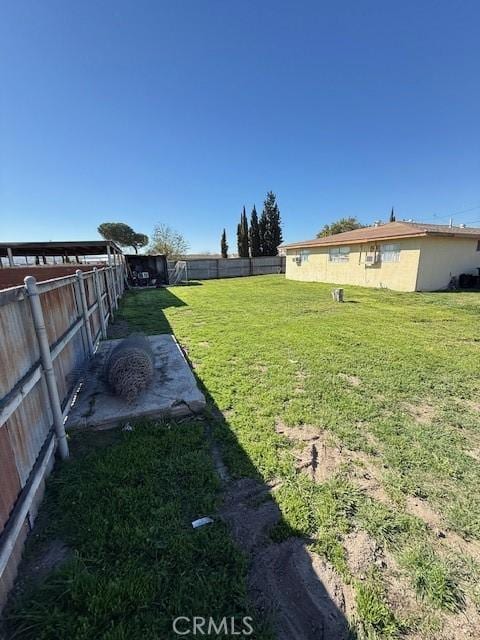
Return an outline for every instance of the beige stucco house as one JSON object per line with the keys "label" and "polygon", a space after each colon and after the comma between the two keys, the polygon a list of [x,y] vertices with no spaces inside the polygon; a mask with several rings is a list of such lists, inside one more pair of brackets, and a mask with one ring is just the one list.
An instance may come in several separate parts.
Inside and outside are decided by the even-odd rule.
{"label": "beige stucco house", "polygon": [[316,239],[283,245],[282,249],[286,252],[286,278],[297,280],[359,285],[370,287],[383,287],[400,291],[433,291],[447,288],[452,277],[457,277],[464,273],[478,275],[480,266],[480,228],[455,227],[402,221],[383,224]]}

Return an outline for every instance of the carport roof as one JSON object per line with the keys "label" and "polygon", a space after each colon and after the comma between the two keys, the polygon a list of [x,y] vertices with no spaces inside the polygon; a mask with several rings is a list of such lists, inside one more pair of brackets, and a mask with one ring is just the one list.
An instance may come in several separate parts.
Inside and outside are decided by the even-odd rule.
{"label": "carport roof", "polygon": [[92,241],[43,242],[6,242],[0,243],[0,257],[4,257],[8,256],[7,249],[10,248],[14,256],[37,256],[86,255],[103,255],[107,254],[107,246],[111,252],[121,254],[122,250],[115,242],[104,240],[95,240]]}

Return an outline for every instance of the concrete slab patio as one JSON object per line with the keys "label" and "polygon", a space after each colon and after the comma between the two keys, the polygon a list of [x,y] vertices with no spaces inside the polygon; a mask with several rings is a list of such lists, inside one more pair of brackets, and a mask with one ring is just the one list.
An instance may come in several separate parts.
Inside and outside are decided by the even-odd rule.
{"label": "concrete slab patio", "polygon": [[113,394],[103,378],[104,363],[110,352],[122,340],[110,340],[101,343],[69,414],[65,428],[107,428],[142,417],[156,418],[165,416],[178,417],[202,411],[206,404],[204,395],[198,389],[195,378],[174,336],[163,334],[148,336],[155,356],[155,372],[152,384],[131,404]]}

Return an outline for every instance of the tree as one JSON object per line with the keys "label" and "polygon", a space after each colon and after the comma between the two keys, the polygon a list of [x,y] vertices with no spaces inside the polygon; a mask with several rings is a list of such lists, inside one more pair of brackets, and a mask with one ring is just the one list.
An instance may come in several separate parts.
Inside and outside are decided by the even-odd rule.
{"label": "tree", "polygon": [[259,224],[258,217],[255,205],[254,204],[251,214],[249,235],[250,251],[252,257],[257,257],[261,255],[261,247],[260,228]]}
{"label": "tree", "polygon": [[138,248],[141,248],[147,245],[149,241],[149,237],[147,235],[139,233],[135,233],[133,239],[131,246],[133,246],[134,249],[136,254],[138,254]]}
{"label": "tree", "polygon": [[330,224],[326,224],[322,229],[317,235],[317,237],[324,237],[357,229],[366,227],[362,224],[354,217],[349,217],[347,218],[342,218]]}
{"label": "tree", "polygon": [[259,220],[259,228],[260,250],[260,255],[263,256],[268,255],[266,244],[267,227],[268,225],[267,216],[265,210],[263,210]]}
{"label": "tree", "polygon": [[152,238],[148,251],[149,254],[162,254],[171,259],[175,259],[183,257],[186,253],[188,251],[189,245],[183,235],[167,225],[163,224],[159,224],[153,229]]}
{"label": "tree", "polygon": [[221,238],[221,254],[223,258],[228,258],[228,246],[226,234],[226,230],[224,228],[223,231]]}
{"label": "tree", "polygon": [[276,200],[275,194],[271,191],[269,191],[264,202],[264,206],[259,224],[260,230],[261,255],[268,256],[275,256],[278,252],[278,247],[282,241],[282,236],[280,212]]}
{"label": "tree", "polygon": [[112,241],[122,246],[128,246],[133,247],[136,253],[138,253],[138,247],[144,247],[148,242],[148,236],[136,232],[128,225],[124,223],[112,222],[99,224],[98,231],[99,233],[104,239]]}
{"label": "tree", "polygon": [[249,257],[249,235],[247,218],[245,208],[243,206],[243,210],[241,215],[240,222],[237,227],[237,239],[238,251],[239,257]]}
{"label": "tree", "polygon": [[391,213],[390,215],[389,222],[395,222],[396,220],[396,218],[394,212],[394,208],[392,207]]}

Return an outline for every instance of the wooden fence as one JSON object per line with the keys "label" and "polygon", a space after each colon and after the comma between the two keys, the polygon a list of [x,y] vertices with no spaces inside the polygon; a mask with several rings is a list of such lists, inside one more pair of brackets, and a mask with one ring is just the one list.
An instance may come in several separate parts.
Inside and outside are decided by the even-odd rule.
{"label": "wooden fence", "polygon": [[63,424],[82,375],[101,338],[106,338],[106,327],[116,308],[124,287],[123,264],[86,272],[78,271],[75,275],[38,282],[33,277],[25,278],[26,285],[0,291],[0,610],[15,578],[25,539],[33,523],[44,491],[45,479],[53,465],[55,449],[65,458],[68,454],[68,446],[64,434]]}

